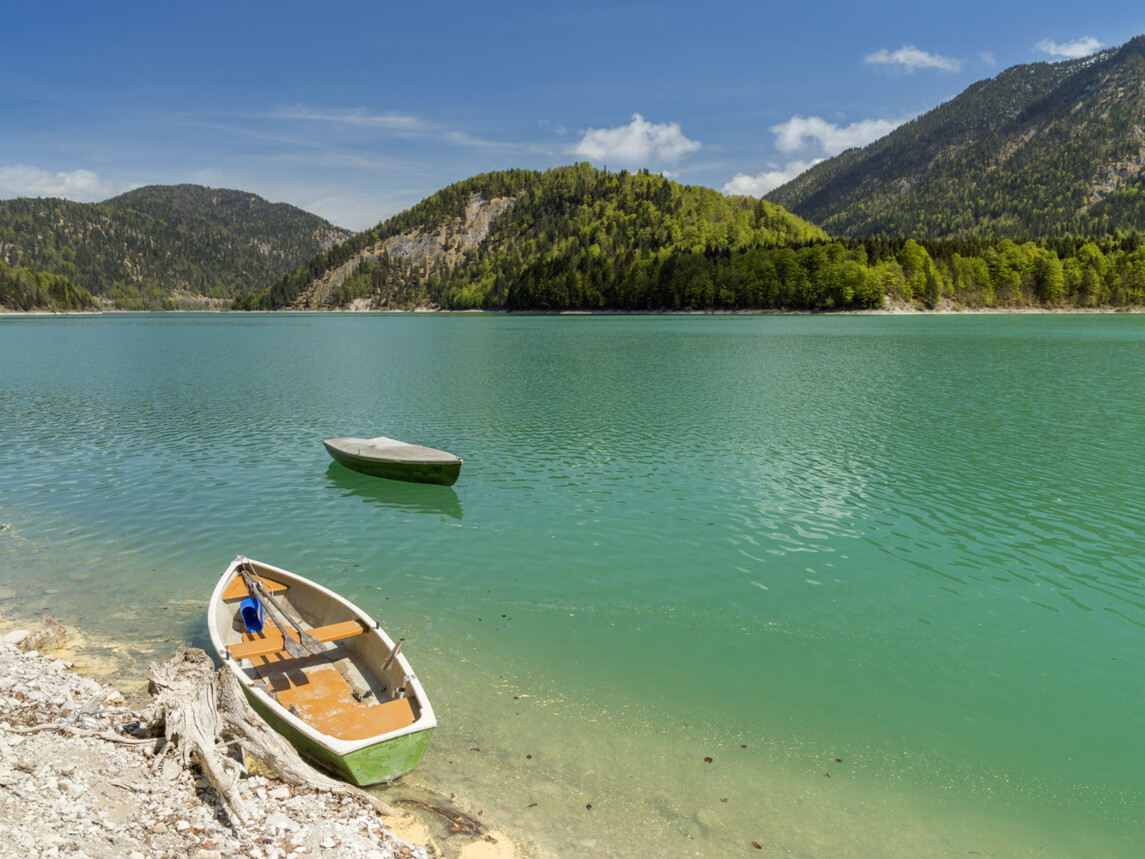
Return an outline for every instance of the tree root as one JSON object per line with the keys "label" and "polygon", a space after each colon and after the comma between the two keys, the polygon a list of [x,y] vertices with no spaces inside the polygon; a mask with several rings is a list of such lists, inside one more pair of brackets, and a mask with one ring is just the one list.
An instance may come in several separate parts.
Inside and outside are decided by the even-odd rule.
{"label": "tree root", "polygon": [[152,663],[149,670],[149,689],[154,699],[141,716],[142,726],[154,735],[162,734],[166,741],[164,751],[171,747],[185,769],[195,762],[223,799],[234,818],[245,825],[250,818],[239,794],[239,779],[244,767],[225,753],[235,742],[259,759],[283,781],[298,787],[353,797],[368,804],[383,815],[401,817],[403,813],[365,791],[319,772],[302,759],[288,741],[270,728],[248,703],[238,680],[225,667],[216,671],[210,658],[202,649],[181,647],[166,663]]}
{"label": "tree root", "polygon": [[414,805],[427,810],[442,817],[452,824],[452,831],[482,837],[486,840],[495,843],[495,839],[482,833],[482,824],[474,818],[455,809],[422,800],[411,798],[399,798],[397,802]]}

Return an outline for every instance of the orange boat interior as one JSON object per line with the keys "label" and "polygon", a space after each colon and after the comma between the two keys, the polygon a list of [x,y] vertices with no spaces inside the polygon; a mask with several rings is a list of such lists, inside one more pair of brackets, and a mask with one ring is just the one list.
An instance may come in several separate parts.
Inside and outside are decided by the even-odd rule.
{"label": "orange boat interior", "polygon": [[[255,671],[279,704],[316,729],[329,736],[344,740],[363,740],[403,728],[415,723],[415,715],[409,698],[401,697],[379,702],[368,690],[356,690],[336,661],[332,661],[335,652],[292,657],[283,648],[283,637],[274,624],[270,622],[260,633],[242,632],[242,641],[227,647],[231,657],[237,660],[250,659]],[[322,642],[332,642],[365,633],[365,626],[356,619],[305,631]],[[241,576],[236,576],[224,592],[223,600],[229,602],[246,598],[249,594]],[[270,594],[279,595],[287,591],[287,586],[264,577],[258,577]],[[292,629],[287,633],[297,638]]]}

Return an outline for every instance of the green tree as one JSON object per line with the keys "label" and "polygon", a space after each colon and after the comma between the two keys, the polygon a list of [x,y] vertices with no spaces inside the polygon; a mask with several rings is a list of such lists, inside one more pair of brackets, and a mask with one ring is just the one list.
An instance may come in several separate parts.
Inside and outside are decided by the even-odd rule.
{"label": "green tree", "polygon": [[1056,306],[1062,301],[1065,294],[1065,278],[1062,264],[1055,251],[1048,251],[1038,255],[1035,264],[1035,279],[1038,299],[1044,304],[1051,306]]}

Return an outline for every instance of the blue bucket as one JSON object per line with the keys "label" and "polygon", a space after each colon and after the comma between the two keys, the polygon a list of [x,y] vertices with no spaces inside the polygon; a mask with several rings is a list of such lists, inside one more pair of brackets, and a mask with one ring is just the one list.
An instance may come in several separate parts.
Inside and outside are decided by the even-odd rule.
{"label": "blue bucket", "polygon": [[264,610],[261,604],[256,598],[248,597],[241,602],[240,607],[240,613],[245,627],[248,632],[255,634],[262,631],[265,617]]}

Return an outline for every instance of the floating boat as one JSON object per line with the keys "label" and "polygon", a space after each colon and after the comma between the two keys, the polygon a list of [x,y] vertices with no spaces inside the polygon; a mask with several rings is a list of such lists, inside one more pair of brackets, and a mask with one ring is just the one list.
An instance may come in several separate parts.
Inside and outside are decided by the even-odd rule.
{"label": "floating boat", "polygon": [[457,480],[463,460],[451,453],[418,445],[409,444],[383,436],[370,439],[346,438],[324,440],[323,444],[333,459],[343,466],[368,475],[390,479],[450,486]]}
{"label": "floating boat", "polygon": [[299,575],[239,555],[225,570],[212,594],[208,612],[208,633],[220,661],[236,675],[254,709],[302,754],[347,781],[360,786],[389,782],[419,765],[437,720],[420,682],[399,648],[376,621],[343,597]]}

